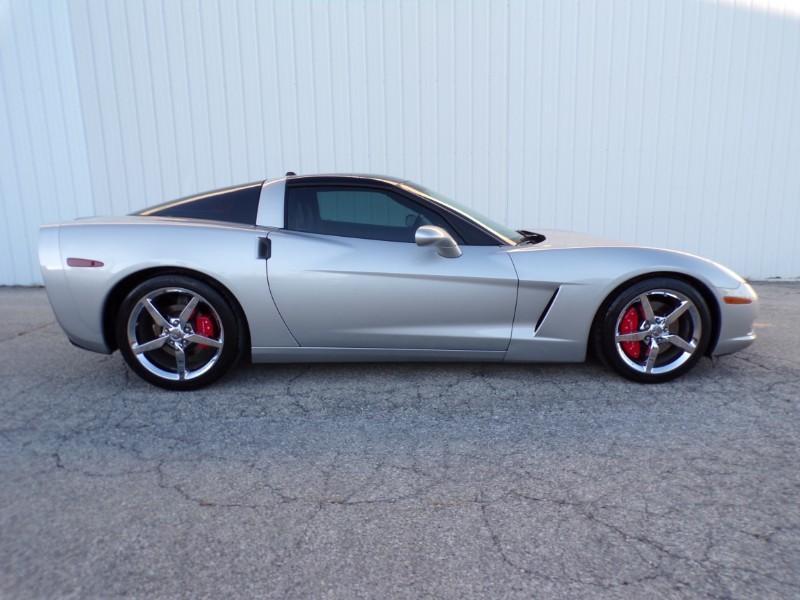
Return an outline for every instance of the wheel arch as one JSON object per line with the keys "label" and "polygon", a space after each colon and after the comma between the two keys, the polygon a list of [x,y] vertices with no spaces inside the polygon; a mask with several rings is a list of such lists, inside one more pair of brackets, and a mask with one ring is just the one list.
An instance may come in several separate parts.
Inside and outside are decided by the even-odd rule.
{"label": "wheel arch", "polygon": [[239,302],[226,286],[213,277],[202,272],[187,268],[179,267],[161,266],[139,270],[128,275],[115,284],[104,300],[102,314],[102,329],[103,337],[110,351],[118,349],[114,332],[115,326],[115,321],[119,308],[127,294],[139,284],[155,276],[168,275],[179,275],[195,278],[212,287],[221,294],[233,309],[243,325],[244,344],[245,352],[249,355],[251,346],[250,339],[250,328],[246,315]]}
{"label": "wheel arch", "polygon": [[721,311],[717,299],[708,284],[697,278],[682,272],[668,271],[655,271],[638,275],[625,280],[608,293],[598,308],[593,318],[587,341],[587,348],[590,352],[594,352],[594,344],[591,343],[596,329],[601,321],[603,315],[616,296],[624,289],[647,279],[662,277],[677,279],[693,286],[703,298],[708,306],[712,321],[711,334],[706,352],[709,357],[717,345],[721,327]]}

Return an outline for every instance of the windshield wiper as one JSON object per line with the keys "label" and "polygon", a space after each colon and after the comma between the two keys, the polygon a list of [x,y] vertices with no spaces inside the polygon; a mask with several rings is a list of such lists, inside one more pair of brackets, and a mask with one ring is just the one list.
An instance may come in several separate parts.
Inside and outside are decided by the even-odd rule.
{"label": "windshield wiper", "polygon": [[542,234],[525,230],[517,230],[517,233],[523,236],[519,243],[526,243],[537,244],[542,242],[546,240],[546,236]]}

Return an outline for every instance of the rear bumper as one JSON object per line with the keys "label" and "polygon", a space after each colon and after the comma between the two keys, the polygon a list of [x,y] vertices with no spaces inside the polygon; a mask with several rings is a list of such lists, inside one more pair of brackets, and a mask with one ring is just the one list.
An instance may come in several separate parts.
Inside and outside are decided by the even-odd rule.
{"label": "rear bumper", "polygon": [[[66,276],[66,267],[62,259],[60,249],[60,231],[58,226],[45,226],[40,229],[39,246],[39,261],[48,299],[58,322],[72,344],[86,350],[107,354],[111,352],[104,339],[98,309],[96,321],[88,322],[79,302]],[[91,303],[91,298],[83,298],[83,304]]]}
{"label": "rear bumper", "polygon": [[74,346],[81,349],[99,353],[107,354],[111,354],[112,352],[104,343],[100,344],[94,342],[81,340],[76,340],[68,336],[68,341]]}

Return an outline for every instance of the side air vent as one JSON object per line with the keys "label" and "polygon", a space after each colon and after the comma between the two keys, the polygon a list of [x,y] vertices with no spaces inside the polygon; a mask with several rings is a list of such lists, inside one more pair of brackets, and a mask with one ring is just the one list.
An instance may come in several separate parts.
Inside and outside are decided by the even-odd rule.
{"label": "side air vent", "polygon": [[554,292],[550,298],[536,323],[534,330],[534,334],[537,333],[548,314],[559,292],[560,288],[559,286]]}

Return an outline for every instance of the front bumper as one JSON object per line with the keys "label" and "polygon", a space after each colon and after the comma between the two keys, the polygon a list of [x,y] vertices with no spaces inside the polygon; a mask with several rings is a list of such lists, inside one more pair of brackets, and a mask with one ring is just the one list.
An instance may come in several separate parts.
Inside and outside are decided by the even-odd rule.
{"label": "front bumper", "polygon": [[[713,357],[732,353],[743,349],[752,344],[756,337],[754,330],[754,323],[758,314],[758,297],[755,291],[747,282],[743,282],[740,286],[734,289],[719,289],[720,323],[720,330],[717,343],[712,353]],[[727,304],[723,299],[727,296],[750,299],[750,304]]]}

